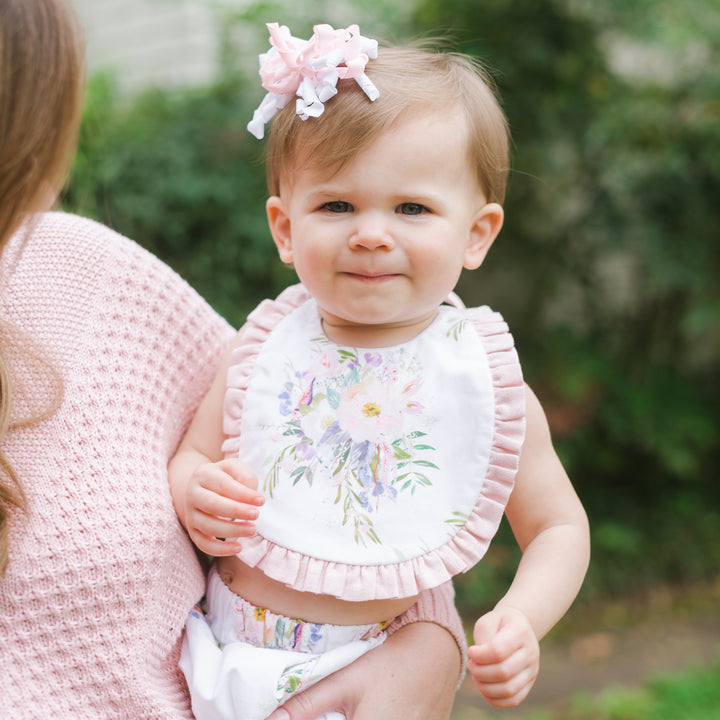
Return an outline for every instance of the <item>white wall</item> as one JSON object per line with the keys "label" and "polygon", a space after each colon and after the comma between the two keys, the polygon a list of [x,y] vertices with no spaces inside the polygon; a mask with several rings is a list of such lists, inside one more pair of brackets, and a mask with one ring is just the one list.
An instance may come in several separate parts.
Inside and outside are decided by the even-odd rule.
{"label": "white wall", "polygon": [[86,34],[88,62],[91,72],[101,69],[115,70],[120,90],[131,93],[149,85],[174,86],[189,86],[203,84],[214,78],[218,59],[218,43],[213,4],[210,0],[74,0]]}
{"label": "white wall", "polygon": [[[243,11],[258,0],[73,0],[85,30],[90,73],[103,69],[114,70],[120,90],[127,95],[148,86],[177,87],[202,85],[216,78],[218,66],[220,24],[227,11]],[[363,33],[392,37],[395,29],[402,26],[402,19],[413,5],[414,0],[396,0],[389,6],[364,0],[276,0],[268,4],[269,20],[277,20],[295,29],[309,22],[328,22],[339,28],[358,22]],[[268,49],[268,37],[263,22],[257,19],[244,28],[236,24],[232,29],[234,47],[242,53],[248,69],[257,70],[257,54]]]}

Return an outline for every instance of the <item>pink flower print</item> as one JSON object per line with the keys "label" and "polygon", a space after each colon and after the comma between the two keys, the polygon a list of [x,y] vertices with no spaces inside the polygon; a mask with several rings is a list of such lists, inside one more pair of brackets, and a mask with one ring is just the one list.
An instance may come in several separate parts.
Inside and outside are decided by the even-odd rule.
{"label": "pink flower print", "polygon": [[325,370],[325,374],[329,377],[331,377],[336,373],[338,365],[337,357],[336,353],[323,352],[319,360],[320,366]]}
{"label": "pink flower print", "polygon": [[287,474],[291,473],[296,466],[294,459],[289,455],[285,455],[277,461],[278,468]]}
{"label": "pink flower print", "polygon": [[386,385],[373,379],[346,387],[342,394],[342,402],[338,410],[337,420],[341,428],[349,433],[354,442],[368,441],[375,443],[390,442],[402,434],[402,405]]}
{"label": "pink flower print", "polygon": [[419,380],[414,380],[406,385],[402,392],[403,397],[407,398],[406,411],[411,414],[416,414],[421,412],[424,408],[423,404],[416,400],[411,399],[418,391],[421,384]]}
{"label": "pink flower print", "polygon": [[431,459],[435,450],[425,439],[418,417],[426,411],[421,388],[422,364],[418,358],[402,351],[375,352],[341,347],[327,348],[329,343],[318,337],[316,348],[304,372],[299,372],[288,362],[287,374],[278,396],[279,423],[274,434],[279,441],[272,456],[268,460],[264,487],[271,497],[283,481],[296,484],[302,480],[310,485],[319,477],[328,491],[327,497],[342,514],[342,523],[352,529],[354,540],[357,544],[382,543],[372,521],[384,503],[393,502],[400,493],[410,493],[433,484],[428,472],[439,469]]}
{"label": "pink flower print", "polygon": [[315,380],[315,378],[313,378],[309,386],[306,390],[298,403],[298,407],[305,405],[311,405],[313,398],[313,391]]}
{"label": "pink flower print", "polygon": [[412,395],[416,394],[420,386],[420,381],[417,379],[406,384],[402,391],[403,395]]}

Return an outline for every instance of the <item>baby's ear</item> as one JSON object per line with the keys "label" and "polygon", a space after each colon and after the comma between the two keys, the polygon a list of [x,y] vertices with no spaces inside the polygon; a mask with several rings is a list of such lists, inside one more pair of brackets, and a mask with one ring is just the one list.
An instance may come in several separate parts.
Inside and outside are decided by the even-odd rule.
{"label": "baby's ear", "polygon": [[487,203],[477,213],[471,226],[464,258],[464,267],[471,270],[476,269],[482,264],[489,249],[502,228],[504,217],[503,207],[497,203]]}
{"label": "baby's ear", "polygon": [[278,250],[281,261],[287,264],[291,264],[293,260],[290,219],[285,210],[282,200],[277,196],[272,196],[267,200],[266,209],[269,227],[274,241]]}

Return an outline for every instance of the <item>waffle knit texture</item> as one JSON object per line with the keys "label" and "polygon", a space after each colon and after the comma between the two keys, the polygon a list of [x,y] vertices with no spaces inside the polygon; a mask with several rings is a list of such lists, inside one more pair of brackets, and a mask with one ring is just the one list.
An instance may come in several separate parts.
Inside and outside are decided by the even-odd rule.
{"label": "waffle knit texture", "polygon": [[[9,567],[0,584],[0,717],[23,720],[37,718],[138,720],[192,718],[184,680],[177,664],[186,615],[204,593],[204,576],[192,546],[174,514],[165,469],[234,332],[177,274],[133,242],[92,221],[61,213],[47,213],[27,232],[20,232],[8,241],[0,257],[0,316],[27,337],[20,342],[40,350],[63,380],[63,402],[51,418],[31,428],[12,431],[5,440],[5,450],[25,489],[30,514],[11,517]],[[16,416],[25,417],[51,389],[48,373],[22,353],[13,359]],[[462,629],[452,603],[452,589],[446,588],[425,597],[400,623],[426,619],[448,627],[463,648]]]}

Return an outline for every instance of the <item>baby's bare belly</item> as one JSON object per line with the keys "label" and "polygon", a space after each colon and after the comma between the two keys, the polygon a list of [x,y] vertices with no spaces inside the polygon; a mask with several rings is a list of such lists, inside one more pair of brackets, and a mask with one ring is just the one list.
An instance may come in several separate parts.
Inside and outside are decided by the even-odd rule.
{"label": "baby's bare belly", "polygon": [[358,602],[344,601],[328,595],[321,595],[293,590],[281,583],[270,578],[256,568],[251,568],[234,556],[219,558],[217,561],[218,571],[225,584],[234,592],[256,606],[287,617],[304,620],[309,622],[339,625],[369,624],[389,620],[402,613],[415,603],[417,596],[409,598]]}

